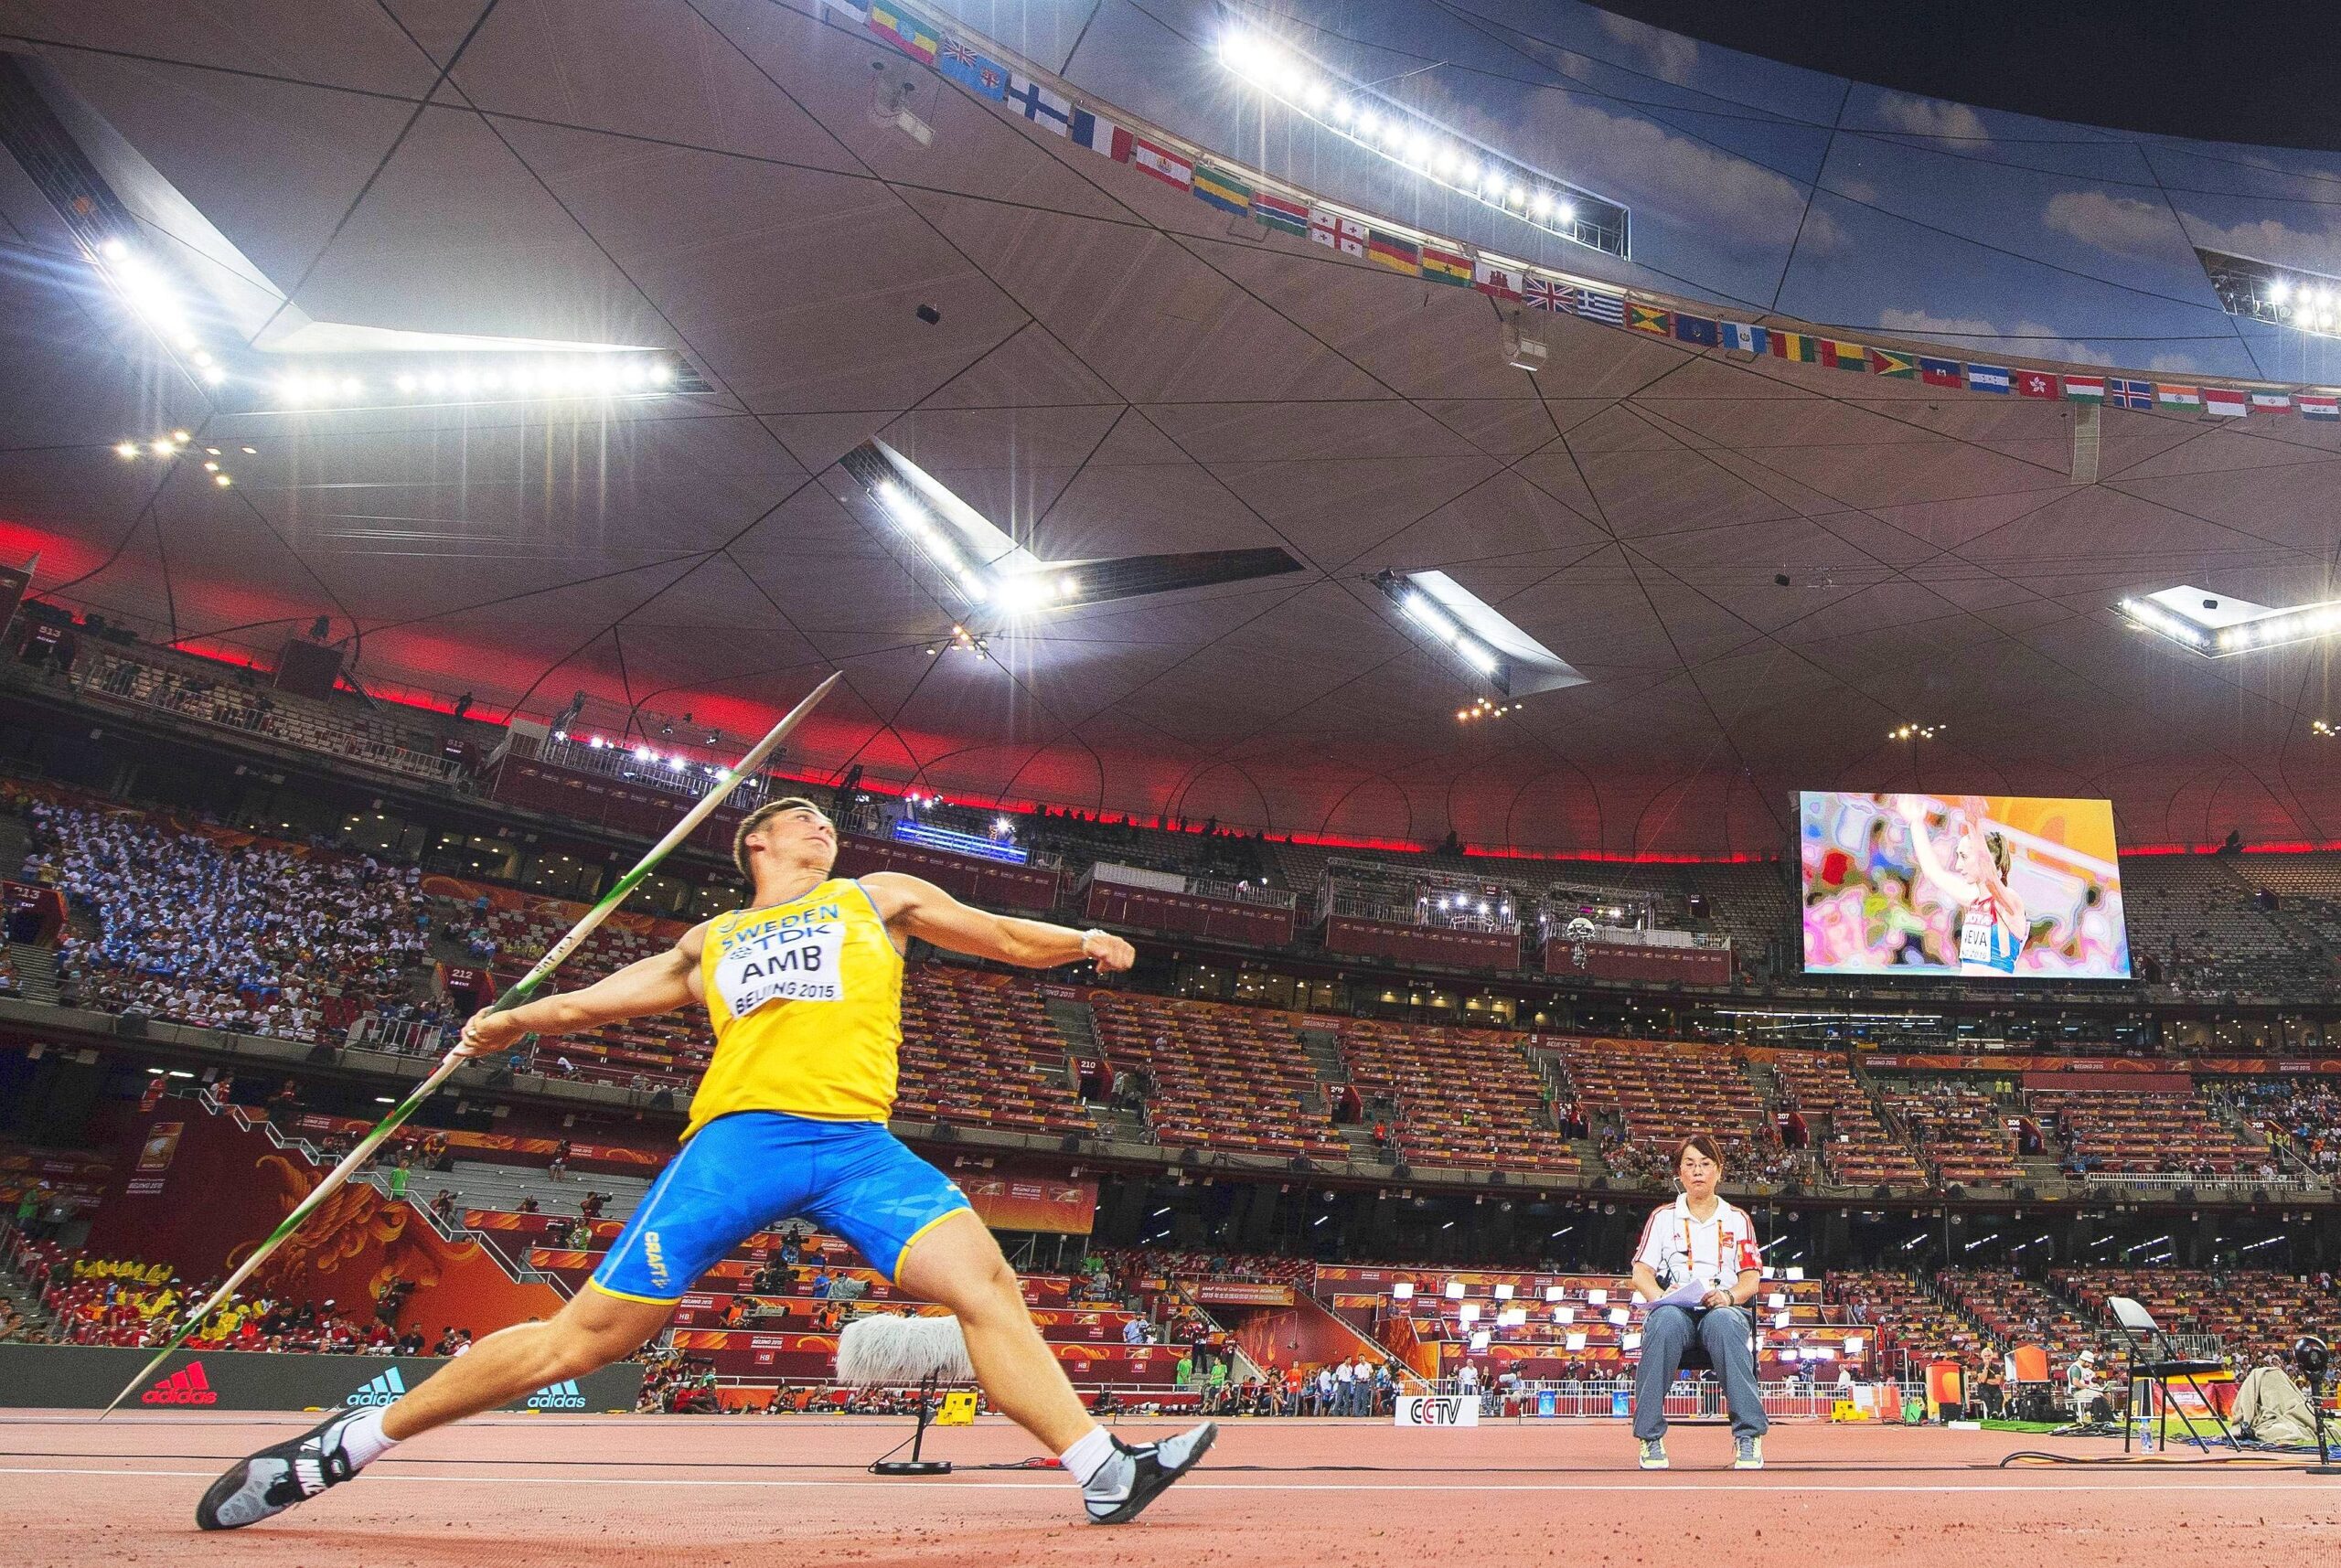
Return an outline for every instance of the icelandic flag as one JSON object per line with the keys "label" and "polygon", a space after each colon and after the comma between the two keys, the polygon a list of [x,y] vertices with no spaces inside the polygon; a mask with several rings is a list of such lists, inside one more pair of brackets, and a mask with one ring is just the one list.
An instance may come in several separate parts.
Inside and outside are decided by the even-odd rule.
{"label": "icelandic flag", "polygon": [[1720,324],[1721,347],[1729,350],[1761,356],[1768,352],[1768,329],[1762,326],[1726,321]]}
{"label": "icelandic flag", "polygon": [[1623,325],[1625,322],[1625,301],[1622,296],[1605,293],[1590,288],[1578,290],[1577,314],[1588,319],[1612,325]]}
{"label": "icelandic flag", "polygon": [[2008,394],[2012,389],[2011,373],[2007,368],[1970,363],[1967,367],[1968,384],[1971,389],[1999,394]]}
{"label": "icelandic flag", "polygon": [[2304,419],[2322,421],[2341,421],[2341,397],[2302,394],[2295,399],[2295,407]]}
{"label": "icelandic flag", "polygon": [[1075,109],[1072,114],[1071,139],[1077,144],[1117,162],[1128,162],[1132,149],[1132,134],[1125,128],[1087,110]]}
{"label": "icelandic flag", "polygon": [[2106,382],[2106,401],[2109,405],[2141,410],[2153,409],[2155,400],[2155,389],[2153,383],[2142,380],[2109,378]]}
{"label": "icelandic flag", "polygon": [[1071,130],[1073,107],[1070,100],[1018,73],[1011,73],[1005,97],[1009,102],[1019,107],[1024,117],[1054,134],[1068,137]]}
{"label": "icelandic flag", "polygon": [[1571,313],[1577,290],[1544,278],[1531,277],[1526,280],[1523,291],[1526,304],[1532,308],[1550,312]]}

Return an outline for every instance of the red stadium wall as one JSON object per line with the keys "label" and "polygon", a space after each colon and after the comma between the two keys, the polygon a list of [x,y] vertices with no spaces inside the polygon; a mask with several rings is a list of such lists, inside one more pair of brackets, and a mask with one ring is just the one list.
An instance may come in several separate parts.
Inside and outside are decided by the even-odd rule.
{"label": "red stadium wall", "polygon": [[1729,950],[1606,943],[1556,938],[1544,943],[1541,962],[1544,973],[1613,981],[1721,986],[1731,983],[1734,964]]}
{"label": "red stadium wall", "polygon": [[1409,925],[1337,915],[1327,919],[1324,945],[1332,953],[1383,959],[1401,964],[1510,969],[1519,965],[1520,945],[1518,935],[1427,926]]}
{"label": "red stadium wall", "polygon": [[[91,1226],[86,1247],[92,1255],[167,1263],[197,1283],[240,1264],[325,1174],[296,1153],[274,1147],[264,1136],[182,1100],[170,1103],[141,1123]],[[365,1317],[379,1287],[395,1277],[415,1285],[401,1310],[401,1323],[433,1330],[454,1324],[481,1332],[556,1311],[561,1300],[548,1286],[515,1281],[478,1243],[444,1241],[405,1203],[393,1203],[370,1186],[351,1182],[335,1194],[255,1275],[246,1293],[335,1303]]]}
{"label": "red stadium wall", "polygon": [[1340,1359],[1353,1360],[1362,1352],[1377,1361],[1383,1359],[1383,1349],[1337,1318],[1312,1300],[1300,1296],[1291,1307],[1214,1308],[1215,1316],[1229,1328],[1233,1339],[1257,1365],[1280,1371],[1297,1364],[1310,1368]]}
{"label": "red stadium wall", "polygon": [[1288,946],[1297,933],[1295,911],[1135,886],[1093,882],[1085,900],[1084,918],[1095,923],[1132,925],[1170,933],[1267,946]]}

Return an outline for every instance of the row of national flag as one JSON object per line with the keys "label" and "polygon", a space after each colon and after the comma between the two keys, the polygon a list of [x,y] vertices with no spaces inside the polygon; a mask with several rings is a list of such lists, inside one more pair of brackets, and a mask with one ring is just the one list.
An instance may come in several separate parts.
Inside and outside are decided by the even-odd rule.
{"label": "row of national flag", "polygon": [[990,100],[1003,102],[1038,127],[1182,190],[1213,208],[1402,273],[1690,345],[1983,393],[2145,410],[2180,410],[2219,418],[2293,411],[2308,420],[2341,421],[2341,396],[2173,384],[2094,375],[2070,375],[1970,362],[1672,310],[1538,274],[1455,247],[1375,228],[1365,220],[1255,186],[1246,179],[1074,105],[1069,98],[984,55],[974,45],[892,0],[870,0],[863,25],[872,36]]}

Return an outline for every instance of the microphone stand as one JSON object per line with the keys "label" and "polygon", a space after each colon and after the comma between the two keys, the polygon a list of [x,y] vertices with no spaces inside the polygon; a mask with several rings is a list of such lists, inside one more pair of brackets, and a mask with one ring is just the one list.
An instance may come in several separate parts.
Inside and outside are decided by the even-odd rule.
{"label": "microphone stand", "polygon": [[907,1460],[881,1460],[871,1466],[872,1472],[882,1476],[910,1477],[946,1475],[952,1472],[951,1461],[944,1460],[925,1460],[921,1457],[924,1435],[930,1424],[936,1407],[936,1376],[931,1373],[921,1383],[916,1407],[916,1427],[914,1437],[912,1456]]}

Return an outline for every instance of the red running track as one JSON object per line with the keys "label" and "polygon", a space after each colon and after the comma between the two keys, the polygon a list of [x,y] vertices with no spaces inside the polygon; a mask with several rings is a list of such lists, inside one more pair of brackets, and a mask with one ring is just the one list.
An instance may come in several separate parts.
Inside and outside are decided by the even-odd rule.
{"label": "red running track", "polygon": [[[314,1417],[138,1413],[96,1424],[85,1412],[0,1415],[0,1549],[11,1562],[53,1568],[158,1563],[507,1568],[593,1561],[770,1567],[775,1561],[891,1566],[1128,1563],[1136,1568],[1384,1568],[1416,1560],[1475,1564],[1550,1563],[1657,1568],[1726,1559],[1737,1568],[1976,1568],[2015,1563],[2062,1568],[2239,1548],[2266,1561],[2333,1561],[2341,1548],[2341,1482],[2269,1464],[2000,1468],[2004,1455],[2030,1446],[2082,1456],[2117,1452],[2117,1444],[1933,1429],[1778,1426],[1768,1442],[1768,1470],[1733,1473],[1724,1430],[1677,1428],[1671,1472],[1639,1473],[1622,1424],[1495,1424],[1471,1431],[1406,1432],[1366,1422],[1231,1421],[1208,1460],[1133,1526],[1108,1531],[1078,1522],[1072,1486],[1062,1474],[964,1468],[946,1479],[879,1480],[861,1468],[907,1433],[907,1421],[817,1417],[493,1416],[408,1443],[354,1481],[277,1520],[230,1534],[201,1535],[191,1525],[194,1499],[226,1461],[305,1425]],[[927,1453],[968,1466],[1026,1459],[1033,1445],[1011,1426],[986,1424],[931,1434]],[[1173,1429],[1164,1422],[1129,1422],[1125,1436]]]}

